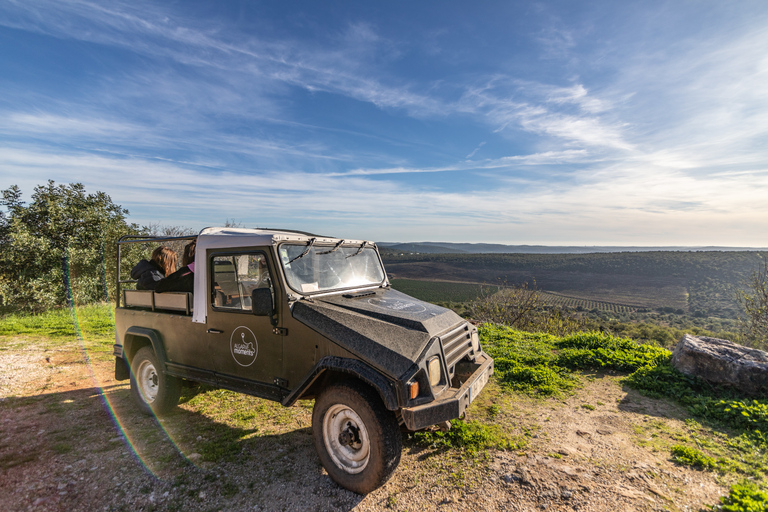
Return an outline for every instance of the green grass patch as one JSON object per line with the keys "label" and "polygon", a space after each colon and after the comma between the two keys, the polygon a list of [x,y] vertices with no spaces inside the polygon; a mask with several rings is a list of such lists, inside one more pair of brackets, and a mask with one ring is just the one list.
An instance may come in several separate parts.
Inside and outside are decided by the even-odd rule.
{"label": "green grass patch", "polygon": [[765,452],[768,448],[768,400],[745,400],[732,389],[716,387],[701,379],[683,374],[672,367],[668,359],[656,365],[647,365],[637,370],[626,378],[626,383],[652,397],[665,397],[675,400],[685,406],[694,417],[705,420],[716,427],[730,429],[732,436],[728,443],[735,446],[745,442]]}
{"label": "green grass patch", "polygon": [[699,450],[686,446],[680,445],[676,445],[671,448],[672,459],[679,464],[688,466],[703,470],[715,470],[720,469],[720,465],[716,459],[708,456]]}
{"label": "green grass patch", "polygon": [[604,333],[578,333],[564,337],[557,337],[549,334],[524,332],[503,326],[484,324],[480,329],[484,349],[494,358],[497,378],[501,383],[513,389],[533,395],[556,396],[573,389],[578,383],[578,378],[572,373],[576,370],[599,370],[632,371],[670,359],[670,351],[659,347],[639,344],[629,339],[615,337]]}
{"label": "green grass patch", "polygon": [[522,448],[524,443],[515,440],[506,434],[499,426],[476,421],[467,422],[456,419],[451,421],[451,428],[447,431],[438,431],[432,432],[426,431],[413,433],[413,437],[418,444],[424,445],[435,448],[455,448],[462,449],[471,454],[475,454],[480,451],[490,449],[510,450]]}
{"label": "green grass patch", "polygon": [[76,338],[76,324],[84,337],[101,339],[114,337],[114,308],[112,304],[103,303],[75,307],[76,317],[73,317],[70,308],[57,308],[39,314],[19,313],[8,314],[0,318],[0,336],[7,336],[24,335],[47,338],[58,341]]}
{"label": "green grass patch", "polygon": [[483,347],[494,359],[495,375],[498,381],[506,387],[532,395],[557,396],[574,388],[578,382],[568,369],[556,365],[556,357],[553,352],[556,338],[550,334],[524,332],[503,326],[485,324],[480,327],[480,331]]}
{"label": "green grass patch", "polygon": [[555,341],[555,347],[560,350],[557,359],[557,364],[564,367],[583,370],[595,370],[608,369],[620,371],[634,371],[642,367],[650,365],[655,366],[660,362],[668,360],[671,354],[669,350],[659,347],[649,345],[639,344],[630,339],[611,336],[604,333],[589,332],[591,333],[578,333]]}
{"label": "green grass patch", "polygon": [[757,485],[753,482],[742,482],[731,487],[729,494],[730,495],[720,498],[721,503],[720,510],[731,512],[764,512],[768,511],[768,493],[759,489]]}

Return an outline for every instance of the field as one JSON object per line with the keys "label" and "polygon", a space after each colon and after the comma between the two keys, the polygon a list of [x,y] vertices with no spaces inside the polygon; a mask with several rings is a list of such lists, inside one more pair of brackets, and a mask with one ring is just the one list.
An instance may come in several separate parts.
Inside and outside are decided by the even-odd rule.
{"label": "field", "polygon": [[540,292],[540,296],[544,302],[550,305],[582,311],[604,311],[620,313],[628,313],[635,312],[645,308],[642,306],[616,303],[598,300],[593,300],[565,295],[552,292]]}
{"label": "field", "polygon": [[[389,255],[384,258],[387,271],[399,281],[417,280],[445,283],[440,285],[408,285],[414,296],[435,302],[460,301],[454,297],[471,295],[472,285],[510,285],[524,283],[536,287],[551,304],[587,310],[622,312],[661,310],[699,318],[710,317],[733,319],[738,315],[737,293],[752,271],[758,268],[760,255],[753,252],[714,252],[659,252],[592,254],[433,254]],[[462,283],[453,287],[446,283]],[[440,295],[441,286],[446,295]]]}
{"label": "field", "polygon": [[[659,307],[668,307],[678,311],[687,311],[684,291],[677,287],[663,286],[665,287],[636,289],[634,294],[625,290],[616,292],[610,289],[595,289],[565,290],[571,294],[540,290],[540,297],[547,304],[582,311],[603,311],[621,313],[628,313],[647,310]],[[475,283],[396,278],[391,280],[393,288],[407,294],[425,301],[436,303],[464,303],[472,301],[484,294],[492,293],[500,289],[500,286]]]}

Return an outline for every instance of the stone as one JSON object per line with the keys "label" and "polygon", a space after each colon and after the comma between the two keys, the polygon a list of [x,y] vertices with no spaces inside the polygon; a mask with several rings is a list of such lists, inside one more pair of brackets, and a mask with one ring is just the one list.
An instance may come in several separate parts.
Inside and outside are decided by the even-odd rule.
{"label": "stone", "polygon": [[682,373],[700,377],[712,383],[727,385],[731,386],[749,395],[763,395],[768,393],[768,353],[763,351],[742,346],[727,340],[708,337],[698,337],[686,334],[675,347],[672,357],[672,365]]}

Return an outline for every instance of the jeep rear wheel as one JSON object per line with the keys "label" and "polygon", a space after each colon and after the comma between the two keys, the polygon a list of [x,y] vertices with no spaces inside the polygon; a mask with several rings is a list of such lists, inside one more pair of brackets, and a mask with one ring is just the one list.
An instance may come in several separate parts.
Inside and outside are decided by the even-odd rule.
{"label": "jeep rear wheel", "polygon": [[394,413],[387,411],[379,397],[372,389],[355,382],[347,382],[334,385],[326,389],[317,399],[313,411],[312,425],[314,442],[321,462],[331,478],[341,486],[354,492],[365,494],[379,487],[386,482],[399,464],[402,448],[402,439]]}
{"label": "jeep rear wheel", "polygon": [[131,373],[130,377],[131,393],[144,414],[150,415],[155,414],[160,415],[168,412],[177,405],[181,391],[180,379],[166,375],[161,369],[161,365],[151,347],[147,346],[137,351],[131,363]]}

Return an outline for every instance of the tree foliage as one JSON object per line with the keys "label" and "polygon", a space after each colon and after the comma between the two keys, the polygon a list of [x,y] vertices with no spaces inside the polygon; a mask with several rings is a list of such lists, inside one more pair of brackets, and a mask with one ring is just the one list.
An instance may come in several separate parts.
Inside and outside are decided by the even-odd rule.
{"label": "tree foliage", "polygon": [[747,289],[739,293],[738,300],[744,314],[740,320],[740,329],[743,343],[764,350],[768,349],[768,257],[763,256],[761,267],[753,272],[747,282]]}
{"label": "tree foliage", "polygon": [[114,282],[115,239],[124,234],[138,232],[138,226],[126,222],[127,210],[114,203],[104,191],[88,194],[82,184],[57,185],[50,179],[47,184],[35,188],[29,204],[23,203],[21,190],[15,185],[3,191],[1,203],[5,210],[0,213],[0,300],[5,307],[38,310],[74,302],[85,303],[108,298],[109,284]]}

